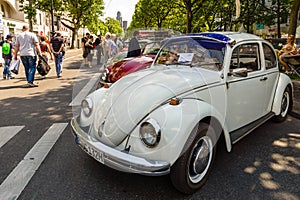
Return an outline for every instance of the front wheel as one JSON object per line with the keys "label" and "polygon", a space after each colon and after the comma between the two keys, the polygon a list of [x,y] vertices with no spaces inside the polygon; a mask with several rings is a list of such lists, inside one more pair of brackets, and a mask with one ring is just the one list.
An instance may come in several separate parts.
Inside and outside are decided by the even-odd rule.
{"label": "front wheel", "polygon": [[281,122],[285,121],[286,118],[291,106],[291,92],[289,88],[287,87],[284,92],[283,95],[281,102],[281,108],[280,113],[279,115],[275,115],[273,119],[276,122]]}
{"label": "front wheel", "polygon": [[181,192],[187,194],[191,194],[195,192],[204,185],[207,179],[213,163],[216,153],[216,135],[214,130],[209,125],[204,123],[200,123],[196,131],[193,132],[189,139],[187,144],[189,145],[187,149],[179,158],[174,164],[171,168],[171,172],[170,174],[171,180],[175,188]]}

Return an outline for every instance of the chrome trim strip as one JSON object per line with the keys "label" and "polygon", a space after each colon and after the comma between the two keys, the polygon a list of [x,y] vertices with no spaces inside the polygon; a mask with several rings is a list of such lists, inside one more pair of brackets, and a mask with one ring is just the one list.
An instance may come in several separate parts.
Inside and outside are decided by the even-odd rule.
{"label": "chrome trim strip", "polygon": [[132,173],[136,173],[151,176],[159,176],[167,174],[170,172],[170,163],[163,161],[149,160],[131,155],[120,151],[105,145],[98,141],[95,141],[80,128],[77,122],[75,116],[71,121],[72,132],[76,138],[80,140],[98,150],[104,154],[104,165],[106,165],[117,170]]}

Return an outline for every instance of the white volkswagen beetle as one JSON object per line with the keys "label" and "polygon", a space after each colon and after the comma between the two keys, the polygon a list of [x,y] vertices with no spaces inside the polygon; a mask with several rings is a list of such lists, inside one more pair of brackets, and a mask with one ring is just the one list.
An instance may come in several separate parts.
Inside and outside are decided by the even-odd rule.
{"label": "white volkswagen beetle", "polygon": [[150,68],[125,76],[112,85],[106,85],[88,96],[82,102],[80,115],[73,118],[71,122],[73,132],[76,138],[76,143],[87,153],[101,163],[118,170],[128,172],[156,176],[170,173],[171,180],[176,189],[184,193],[191,194],[201,187],[206,181],[214,160],[218,139],[222,137],[230,153],[232,145],[266,121],[271,118],[279,122],[284,121],[292,104],[292,84],[288,76],[279,72],[276,54],[270,43],[254,35],[244,33],[228,32],[216,33],[204,33],[188,35],[170,39],[163,45]]}

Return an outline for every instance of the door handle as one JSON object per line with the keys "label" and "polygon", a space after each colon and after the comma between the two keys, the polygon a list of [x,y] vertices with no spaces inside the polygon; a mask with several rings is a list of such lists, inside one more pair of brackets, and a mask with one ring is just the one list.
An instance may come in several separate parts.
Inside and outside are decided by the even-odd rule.
{"label": "door handle", "polygon": [[264,77],[259,80],[261,81],[265,81],[269,78],[266,77]]}

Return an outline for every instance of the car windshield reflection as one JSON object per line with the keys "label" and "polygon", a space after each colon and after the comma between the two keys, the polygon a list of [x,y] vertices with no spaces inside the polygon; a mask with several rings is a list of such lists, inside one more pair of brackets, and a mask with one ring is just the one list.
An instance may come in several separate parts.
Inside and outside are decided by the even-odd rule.
{"label": "car windshield reflection", "polygon": [[164,64],[169,66],[172,65],[185,65],[193,67],[200,67],[219,71],[222,70],[224,57],[225,48],[225,44],[217,41],[199,38],[195,39],[187,38],[179,40],[170,40],[160,51],[156,59],[155,64]]}

